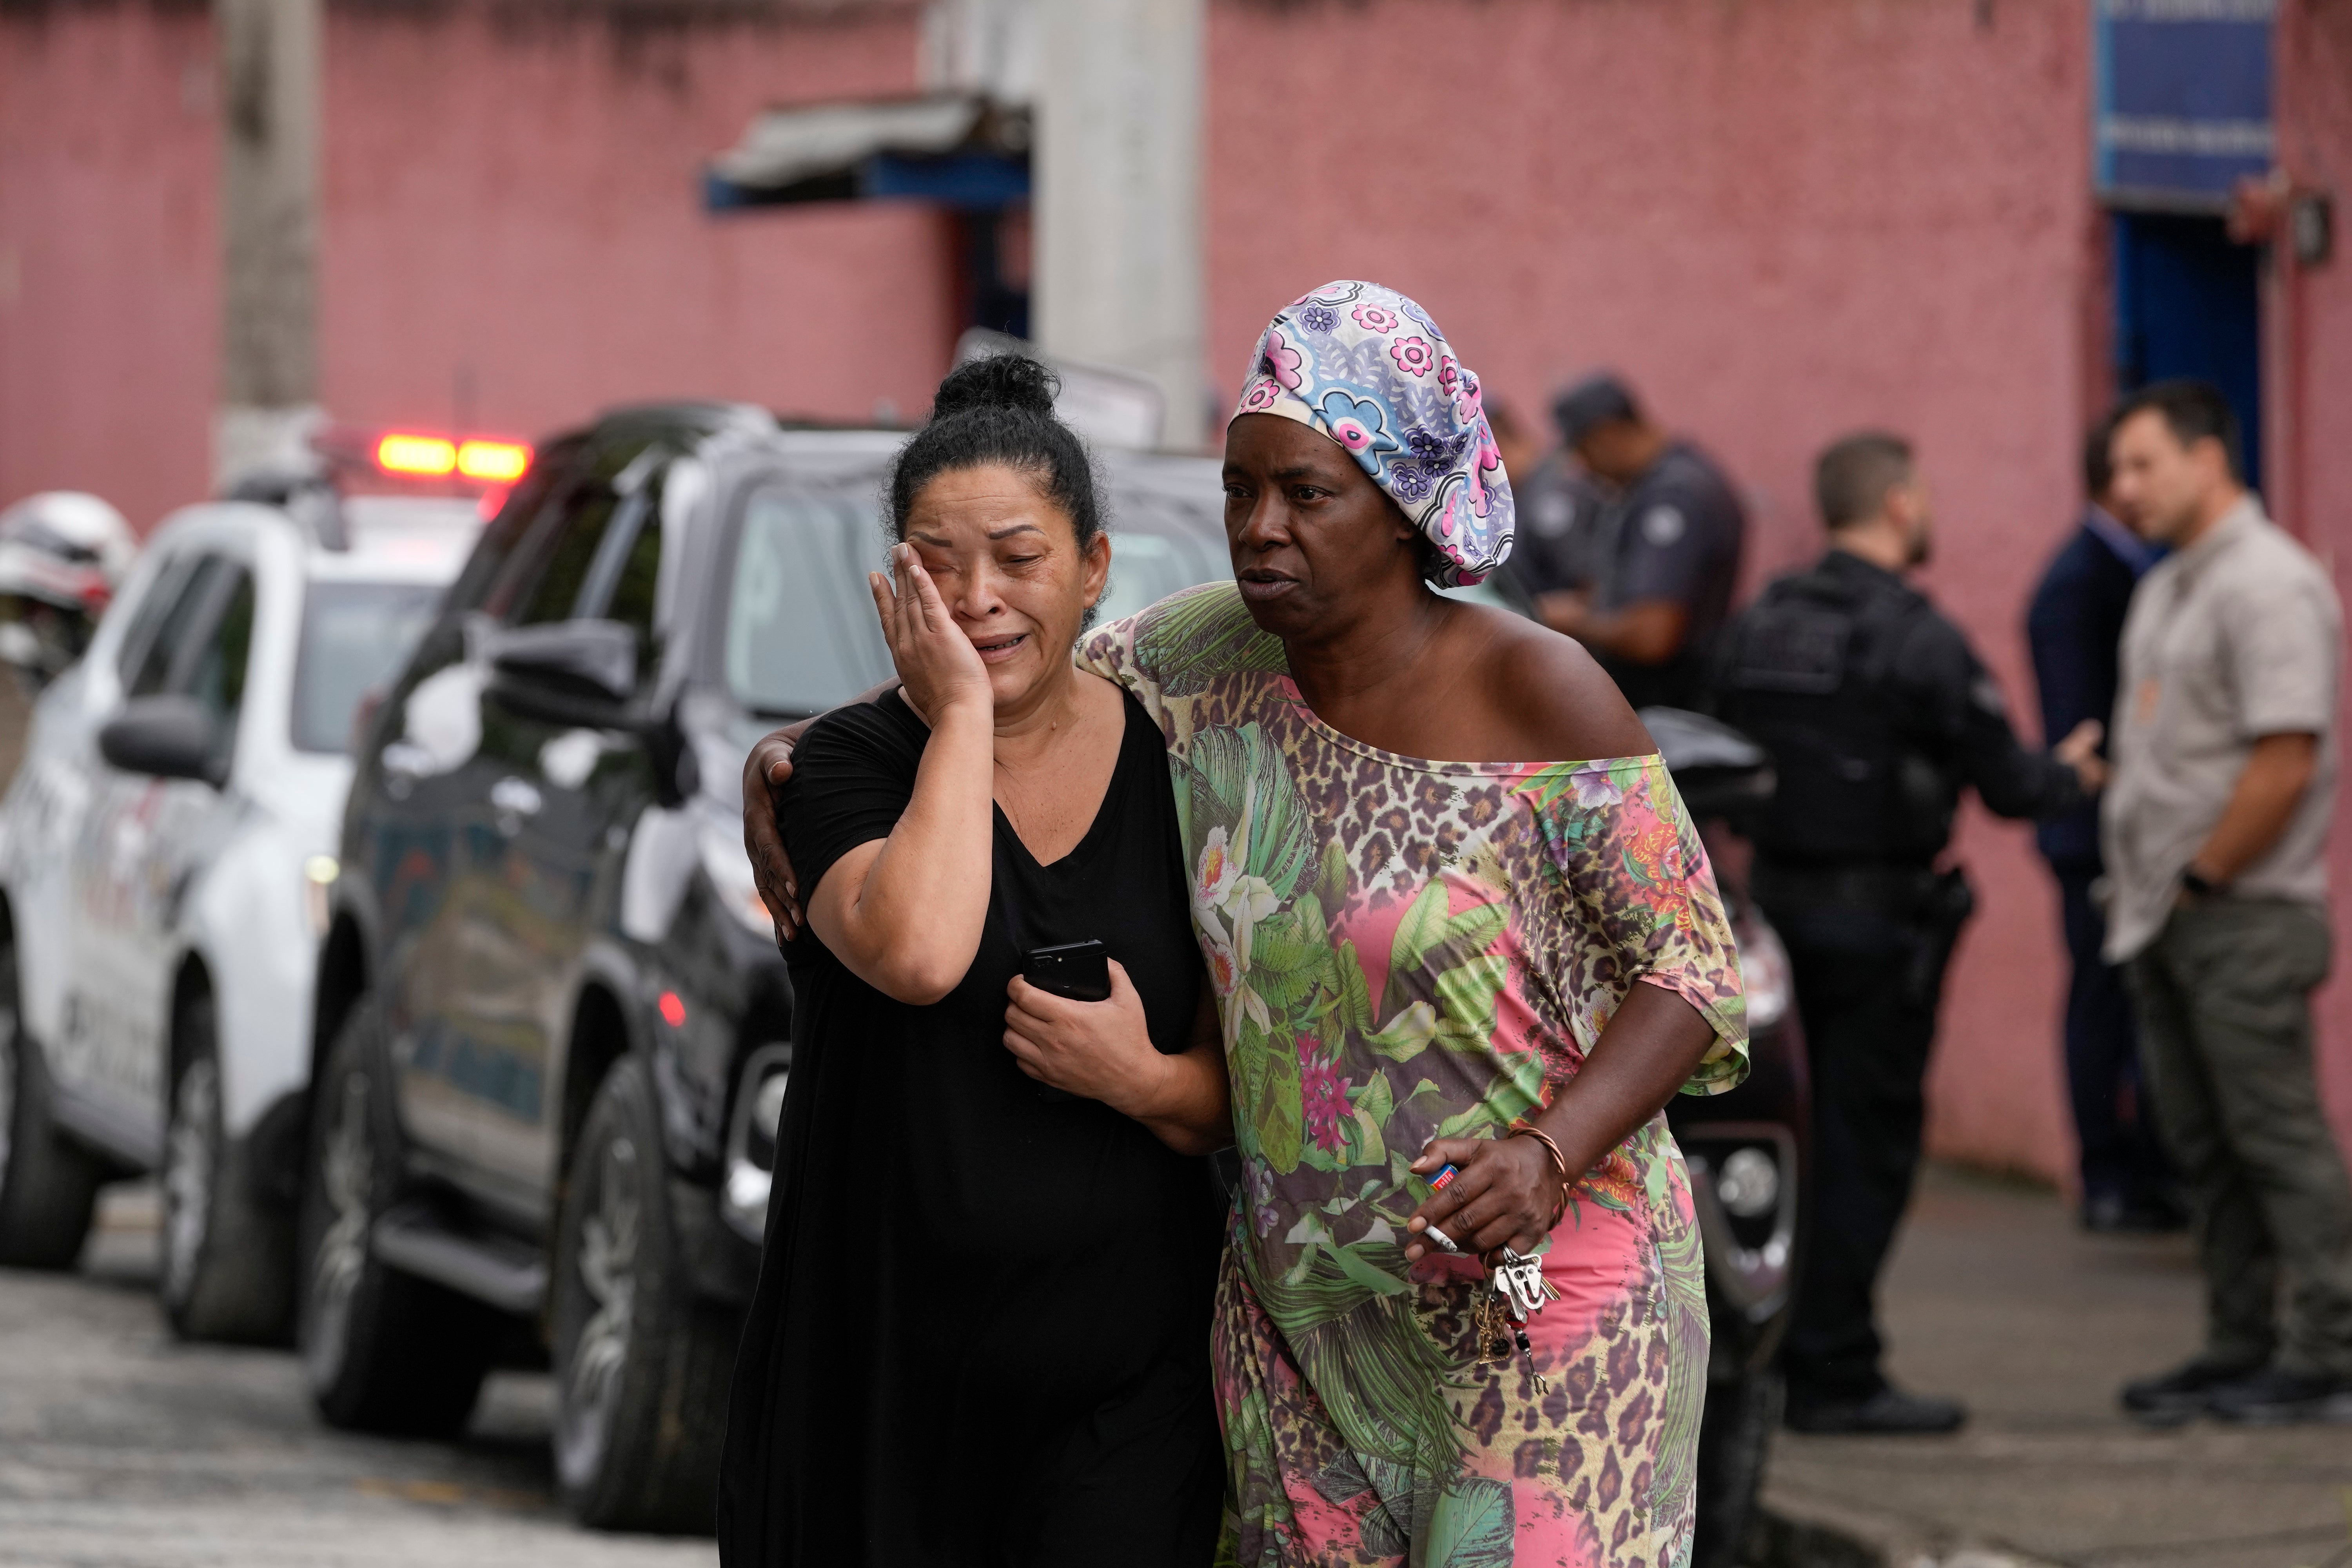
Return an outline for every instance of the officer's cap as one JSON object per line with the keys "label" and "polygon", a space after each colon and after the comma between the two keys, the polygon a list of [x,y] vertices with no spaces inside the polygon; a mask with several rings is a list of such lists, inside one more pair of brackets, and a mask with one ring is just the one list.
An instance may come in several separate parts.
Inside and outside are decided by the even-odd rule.
{"label": "officer's cap", "polygon": [[1639,408],[1630,389],[1613,372],[1602,371],[1585,376],[1559,392],[1552,404],[1552,414],[1564,440],[1572,446],[1598,427],[1613,422],[1639,418]]}

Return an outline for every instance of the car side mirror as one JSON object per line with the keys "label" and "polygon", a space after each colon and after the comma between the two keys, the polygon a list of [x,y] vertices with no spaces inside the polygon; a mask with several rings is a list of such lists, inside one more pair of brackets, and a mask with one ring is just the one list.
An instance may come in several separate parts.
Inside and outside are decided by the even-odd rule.
{"label": "car side mirror", "polygon": [[595,726],[615,725],[636,687],[638,633],[625,623],[604,620],[573,620],[516,628],[499,633],[490,648],[490,691],[518,711],[560,722]]}
{"label": "car side mirror", "polygon": [[185,695],[165,695],[133,698],[99,732],[98,746],[103,759],[120,770],[159,778],[193,779],[218,788],[226,783],[229,758],[226,735],[209,709],[196,699]]}

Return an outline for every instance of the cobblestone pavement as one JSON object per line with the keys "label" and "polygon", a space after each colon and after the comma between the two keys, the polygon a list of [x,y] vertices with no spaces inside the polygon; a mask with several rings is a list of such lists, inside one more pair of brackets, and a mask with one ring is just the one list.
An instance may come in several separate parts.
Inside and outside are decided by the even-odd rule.
{"label": "cobblestone pavement", "polygon": [[1932,1169],[1906,1225],[1882,1292],[1893,1376],[1907,1387],[1966,1398],[1975,1414],[1967,1430],[1949,1438],[1877,1439],[1782,1437],[1775,1449],[1766,1496],[1786,1514],[1854,1526],[1893,1563],[2063,1564],[2073,1568],[2346,1568],[2352,1563],[2352,1426],[2307,1426],[2260,1430],[2202,1423],[2169,1431],[2146,1431],[2122,1418],[2114,1398],[2123,1380],[2171,1366],[2197,1348],[2201,1289],[2186,1238],[2122,1239],[2083,1235],[2054,1195]]}
{"label": "cobblestone pavement", "polygon": [[468,1435],[456,1443],[394,1442],[330,1431],[315,1421],[290,1353],[176,1343],[163,1328],[152,1294],[153,1203],[147,1192],[112,1192],[79,1273],[61,1276],[0,1270],[0,1563],[53,1568],[488,1568],[561,1563],[567,1568],[708,1568],[717,1558],[711,1542],[589,1534],[572,1526],[555,1502],[546,1448],[550,1399],[545,1377],[505,1373],[493,1377]]}

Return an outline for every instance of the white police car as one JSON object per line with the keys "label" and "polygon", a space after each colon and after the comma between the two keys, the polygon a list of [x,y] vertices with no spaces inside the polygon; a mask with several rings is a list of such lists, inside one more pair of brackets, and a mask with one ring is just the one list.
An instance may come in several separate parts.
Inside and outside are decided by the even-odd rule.
{"label": "white police car", "polygon": [[[0,809],[0,1264],[66,1268],[78,1257],[102,1183],[151,1171],[163,1175],[161,1293],[170,1324],[183,1336],[271,1339],[286,1333],[291,1298],[289,1195],[268,1191],[272,1136],[299,1138],[310,1054],[311,986],[351,768],[345,743],[363,693],[397,671],[466,558],[481,521],[476,496],[452,481],[438,495],[343,496],[315,481],[179,510],[158,529],[80,661],[38,701],[22,766]],[[530,455],[516,447],[506,465],[519,473]]]}

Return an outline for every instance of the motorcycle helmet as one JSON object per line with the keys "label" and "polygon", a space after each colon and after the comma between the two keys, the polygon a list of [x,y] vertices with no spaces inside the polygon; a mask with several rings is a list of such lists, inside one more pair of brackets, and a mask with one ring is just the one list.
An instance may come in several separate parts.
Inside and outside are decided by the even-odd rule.
{"label": "motorcycle helmet", "polygon": [[0,511],[0,657],[38,684],[56,675],[78,659],[138,551],[137,539],[121,512],[99,497],[77,491],[38,492]]}

